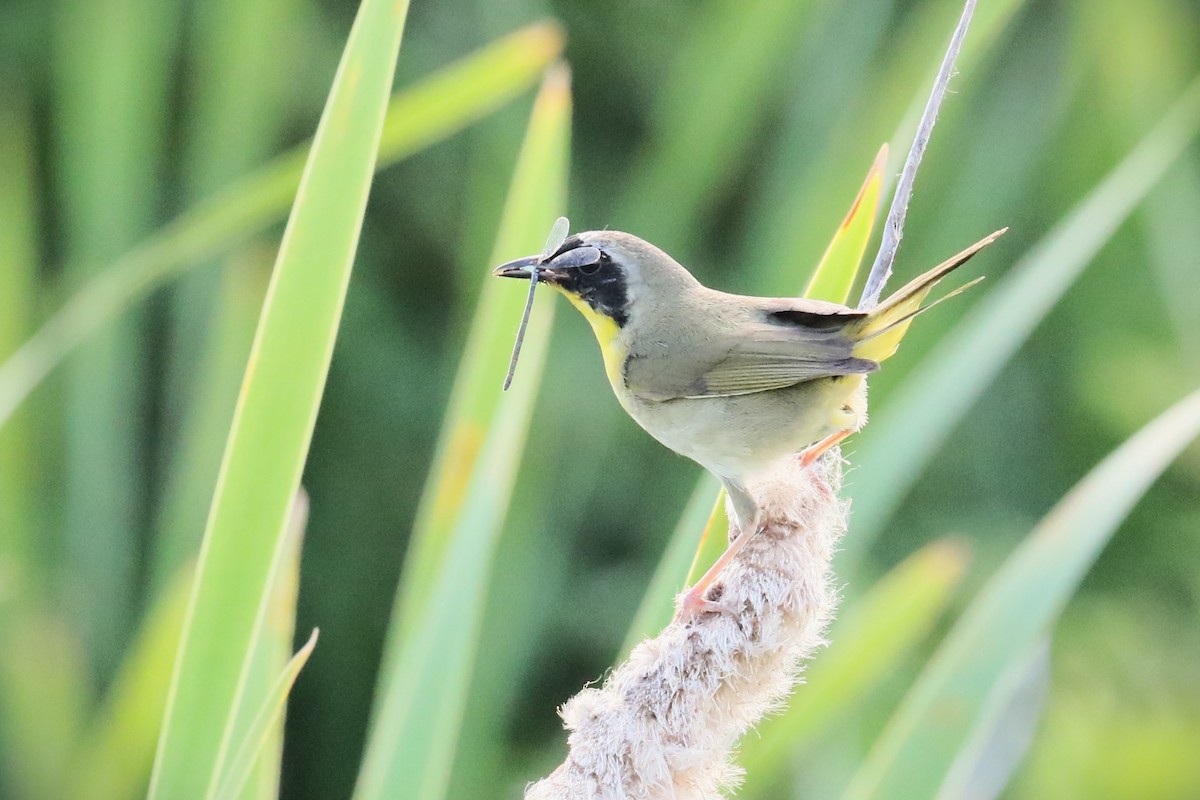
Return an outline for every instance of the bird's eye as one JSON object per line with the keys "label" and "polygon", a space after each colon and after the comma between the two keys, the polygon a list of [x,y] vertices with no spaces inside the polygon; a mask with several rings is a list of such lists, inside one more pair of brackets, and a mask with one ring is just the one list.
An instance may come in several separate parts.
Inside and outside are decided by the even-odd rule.
{"label": "bird's eye", "polygon": [[608,259],[607,255],[603,254],[602,253],[600,261],[582,264],[579,268],[580,272],[584,275],[590,276],[597,273]]}

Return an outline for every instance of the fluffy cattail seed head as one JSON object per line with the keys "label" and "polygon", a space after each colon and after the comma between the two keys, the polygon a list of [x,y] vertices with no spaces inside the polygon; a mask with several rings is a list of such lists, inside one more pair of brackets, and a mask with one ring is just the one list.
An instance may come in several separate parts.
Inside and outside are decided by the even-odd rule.
{"label": "fluffy cattail seed head", "polygon": [[680,614],[654,639],[642,642],[600,688],[585,688],[560,710],[569,733],[569,756],[551,775],[527,788],[526,800],[696,800],[721,797],[722,790],[736,786],[741,774],[731,758],[738,739],[756,722],[783,702],[796,682],[802,661],[819,647],[838,598],[829,572],[833,551],[846,526],[846,505],[837,495],[842,473],[837,450],[809,469],[801,467],[797,459],[788,457],[750,487],[760,507],[760,530],[719,577],[709,596],[719,588],[722,613]]}

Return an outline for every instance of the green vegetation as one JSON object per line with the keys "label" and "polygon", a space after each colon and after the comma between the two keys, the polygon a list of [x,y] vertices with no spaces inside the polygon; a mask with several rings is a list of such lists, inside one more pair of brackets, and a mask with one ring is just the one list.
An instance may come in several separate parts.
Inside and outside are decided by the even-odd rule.
{"label": "green vegetation", "polygon": [[[363,0],[361,7],[287,0],[59,3],[18,3],[0,13],[0,160],[6,179],[0,197],[0,796],[16,798],[508,798],[559,761],[565,744],[554,709],[670,615],[672,594],[722,545],[723,515],[712,480],[650,440],[616,407],[587,327],[540,291],[512,392],[499,391],[525,290],[489,278],[490,264],[537,251],[559,213],[578,228],[627,228],[678,256],[708,284],[737,291],[844,298],[878,239],[878,219],[960,5],[956,0],[756,0],[747,4],[467,3],[451,8]],[[1199,14],[1185,2],[996,0],[981,6],[918,180],[895,272],[900,282],[995,228],[1011,231],[968,267],[989,280],[927,316],[872,384],[872,424],[846,444],[851,527],[835,565],[846,588],[838,621],[790,706],[744,742],[745,797],[1179,798],[1200,795],[1200,451],[1191,443],[1200,428],[1200,227]],[[891,156],[862,176],[885,141]]]}

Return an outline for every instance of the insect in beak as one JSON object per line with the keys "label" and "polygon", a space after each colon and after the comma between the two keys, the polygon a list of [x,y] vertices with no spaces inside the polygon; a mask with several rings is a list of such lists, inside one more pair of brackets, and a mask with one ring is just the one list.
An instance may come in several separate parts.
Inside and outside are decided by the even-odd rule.
{"label": "insect in beak", "polygon": [[541,254],[508,262],[493,270],[493,275],[501,277],[529,278],[530,286],[508,369],[502,389],[507,392],[512,382],[527,326],[540,273],[549,272],[548,268],[542,265],[561,247],[567,236],[569,229],[569,220],[565,217],[559,217],[553,225]]}

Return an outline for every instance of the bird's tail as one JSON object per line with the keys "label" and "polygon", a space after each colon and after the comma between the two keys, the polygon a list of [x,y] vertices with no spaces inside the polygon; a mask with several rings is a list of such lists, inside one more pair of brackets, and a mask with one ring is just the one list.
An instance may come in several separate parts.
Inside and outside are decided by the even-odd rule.
{"label": "bird's tail", "polygon": [[895,353],[913,318],[939,303],[965,290],[982,279],[978,278],[928,305],[921,305],[933,287],[944,277],[963,264],[1005,232],[1006,228],[995,232],[934,268],[914,279],[869,312],[850,332],[855,343],[852,350],[853,357],[882,362]]}

